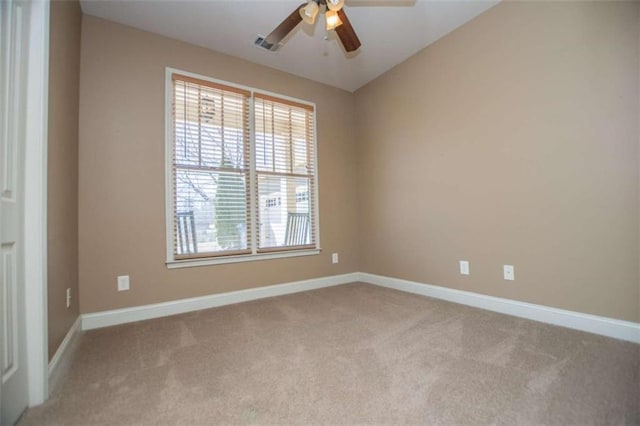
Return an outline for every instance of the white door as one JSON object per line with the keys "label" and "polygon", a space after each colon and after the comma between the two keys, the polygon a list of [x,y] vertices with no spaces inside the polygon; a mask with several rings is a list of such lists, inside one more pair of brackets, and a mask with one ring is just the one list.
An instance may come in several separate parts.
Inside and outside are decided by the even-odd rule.
{"label": "white door", "polygon": [[28,386],[27,382],[24,283],[24,190],[24,155],[26,112],[25,108],[27,67],[26,56],[28,45],[28,2],[15,0],[0,0],[0,189],[0,308],[0,366],[1,376],[0,395],[1,403],[0,410],[2,426],[14,424],[28,405]]}

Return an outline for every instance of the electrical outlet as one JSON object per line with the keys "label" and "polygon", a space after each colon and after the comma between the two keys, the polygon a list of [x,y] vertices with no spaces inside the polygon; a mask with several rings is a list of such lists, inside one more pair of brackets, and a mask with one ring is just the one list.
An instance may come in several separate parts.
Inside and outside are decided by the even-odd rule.
{"label": "electrical outlet", "polygon": [[66,290],[66,307],[67,309],[70,308],[71,302],[71,290],[72,289],[68,288]]}
{"label": "electrical outlet", "polygon": [[470,273],[469,266],[469,262],[465,260],[462,260],[459,262],[460,266],[460,274],[465,275],[469,275]]}
{"label": "electrical outlet", "polygon": [[117,287],[118,291],[126,291],[130,289],[130,280],[128,275],[126,276],[118,276],[117,279]]}
{"label": "electrical outlet", "polygon": [[507,280],[515,280],[515,273],[514,266],[512,265],[503,265],[503,271],[504,279]]}
{"label": "electrical outlet", "polygon": [[332,253],[332,263],[335,264],[339,263],[339,254],[337,253]]}

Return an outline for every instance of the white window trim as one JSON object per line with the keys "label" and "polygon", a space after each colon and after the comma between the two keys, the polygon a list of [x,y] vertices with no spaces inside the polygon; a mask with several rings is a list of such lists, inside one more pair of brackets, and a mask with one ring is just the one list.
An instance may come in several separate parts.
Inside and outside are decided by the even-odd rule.
{"label": "white window trim", "polygon": [[[315,103],[272,92],[257,89],[170,67],[165,67],[165,207],[166,229],[166,264],[169,269],[253,261],[314,255],[321,253],[319,213],[320,209],[318,191],[317,125],[316,116],[316,107]],[[173,172],[173,118],[172,114],[173,86],[172,76],[174,73],[252,92],[249,101],[250,139],[251,174],[252,182],[255,177],[255,172],[254,144],[255,140],[254,129],[254,101],[253,94],[262,94],[311,106],[313,107],[314,136],[314,184],[312,189],[315,199],[315,207],[314,216],[316,227],[316,248],[304,250],[286,250],[270,253],[257,253],[257,232],[251,232],[251,246],[253,253],[240,255],[176,260],[174,256],[174,243],[173,229],[174,223]],[[258,214],[256,205],[252,202],[250,210],[252,224],[257,221]],[[255,189],[253,184],[249,187],[251,199],[255,199],[254,195]]]}

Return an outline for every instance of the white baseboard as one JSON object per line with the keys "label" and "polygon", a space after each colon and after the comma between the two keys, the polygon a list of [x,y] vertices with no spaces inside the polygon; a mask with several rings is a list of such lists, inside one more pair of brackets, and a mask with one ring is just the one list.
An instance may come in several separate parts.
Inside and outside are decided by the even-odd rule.
{"label": "white baseboard", "polygon": [[[633,342],[640,343],[640,323],[619,320],[491,296],[395,278],[366,273],[349,273],[345,274],[243,290],[166,302],[87,314],[82,315],[82,330],[87,330],[161,317],[265,298],[305,291],[354,282],[362,282],[453,302],[505,314]],[[65,341],[51,361],[52,366],[57,362],[56,356],[64,351]]]}
{"label": "white baseboard", "polygon": [[333,286],[358,281],[359,273],[349,273],[347,274],[331,276],[281,284],[254,288],[243,290],[166,302],[87,314],[82,315],[82,329],[87,330],[178,314],[227,305],[259,299],[311,290]]}
{"label": "white baseboard", "polygon": [[358,273],[359,281],[380,286],[435,298],[523,318],[611,337],[636,343],[640,343],[640,323],[625,321],[533,304],[432,285],[367,273]]}
{"label": "white baseboard", "polygon": [[49,363],[48,370],[48,375],[50,379],[55,372],[57,367],[62,364],[63,359],[71,354],[68,350],[75,337],[77,333],[81,331],[82,319],[82,315],[79,315],[75,322],[71,327],[63,340],[56,351]]}

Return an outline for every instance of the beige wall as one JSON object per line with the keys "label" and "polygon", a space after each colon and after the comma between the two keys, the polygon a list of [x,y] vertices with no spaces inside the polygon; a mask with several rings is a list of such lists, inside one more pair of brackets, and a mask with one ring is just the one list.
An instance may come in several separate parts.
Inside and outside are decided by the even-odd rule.
{"label": "beige wall", "polygon": [[[83,17],[80,132],[80,183],[79,188],[81,312],[91,312],[177,299],[359,270],[610,317],[640,322],[640,169],[640,4],[609,2],[508,2],[495,7],[352,94],[251,63],[92,17]],[[165,267],[164,188],[164,66],[169,66],[317,102],[322,255],[309,257],[172,270]],[[132,290],[116,293],[116,275],[130,274]],[[505,262],[516,266],[516,282],[503,281],[501,267]],[[465,278],[457,273],[460,258],[471,261],[471,275]],[[332,266],[329,253],[338,251],[342,262]]]}
{"label": "beige wall", "polygon": [[[359,168],[361,267],[365,271],[528,302],[639,322],[640,318],[640,287],[638,266],[639,60],[639,3],[603,2],[519,2],[500,4],[404,62],[356,93],[360,161]],[[515,264],[516,281],[509,282],[502,279],[502,264]],[[471,261],[471,276],[465,277],[457,273],[460,258]]]}
{"label": "beige wall", "polygon": [[[50,37],[48,147],[48,333],[49,358],[51,358],[55,352],[79,314],[78,269],[78,117],[81,24],[81,11],[78,1],[52,1],[50,12]],[[66,308],[66,288],[71,288],[72,296],[71,308]]]}
{"label": "beige wall", "polygon": [[[84,16],[81,63],[80,128],[80,183],[79,187],[81,312],[91,312],[158,302],[356,271],[357,240],[354,99],[350,93],[214,52],[89,16]],[[172,67],[315,102],[317,107],[321,242],[323,251],[320,255],[285,259],[169,270],[165,265],[164,126],[164,82],[166,65]],[[124,274],[131,276],[131,291],[117,293],[116,276]],[[331,252],[340,252],[340,264],[331,264]]]}

